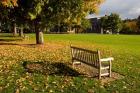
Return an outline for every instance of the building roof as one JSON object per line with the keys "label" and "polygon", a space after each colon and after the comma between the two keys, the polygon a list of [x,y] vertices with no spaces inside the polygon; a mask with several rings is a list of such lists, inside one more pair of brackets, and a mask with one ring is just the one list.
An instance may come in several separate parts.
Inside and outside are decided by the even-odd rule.
{"label": "building roof", "polygon": [[87,19],[98,18],[98,19],[102,16],[91,14],[87,15],[85,18]]}

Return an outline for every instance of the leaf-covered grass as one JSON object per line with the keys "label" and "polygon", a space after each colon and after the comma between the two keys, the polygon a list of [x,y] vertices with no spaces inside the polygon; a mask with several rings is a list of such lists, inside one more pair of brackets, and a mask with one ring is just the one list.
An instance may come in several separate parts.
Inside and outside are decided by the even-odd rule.
{"label": "leaf-covered grass", "polygon": [[[0,34],[0,93],[57,93],[101,93],[140,93],[140,42],[140,35],[108,35],[86,34],[44,34],[45,40],[45,44],[40,46],[41,45],[35,45],[35,34],[26,34],[29,36],[29,40],[23,40],[19,37],[13,37],[9,34]],[[70,45],[72,45],[93,50],[99,49],[102,53],[102,57],[113,56],[115,60],[113,62],[113,71],[117,72],[125,76],[123,79],[118,80],[102,85],[98,79],[85,77],[74,73],[78,73],[71,66],[70,49]],[[43,71],[38,72],[34,71],[30,72],[23,66],[24,62],[31,63],[42,63],[47,65],[43,65]],[[36,68],[40,70],[39,67]]]}

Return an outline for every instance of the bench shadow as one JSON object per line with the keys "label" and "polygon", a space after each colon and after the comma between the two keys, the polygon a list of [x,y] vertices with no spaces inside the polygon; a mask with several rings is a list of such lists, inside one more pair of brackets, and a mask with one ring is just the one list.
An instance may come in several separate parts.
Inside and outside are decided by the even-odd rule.
{"label": "bench shadow", "polygon": [[23,61],[23,66],[26,72],[27,71],[29,73],[40,73],[46,75],[50,75],[65,76],[71,76],[76,77],[81,75],[83,74],[81,74],[69,66],[63,63],[59,62],[60,63],[56,63],[42,62],[29,62],[25,61],[24,63]]}

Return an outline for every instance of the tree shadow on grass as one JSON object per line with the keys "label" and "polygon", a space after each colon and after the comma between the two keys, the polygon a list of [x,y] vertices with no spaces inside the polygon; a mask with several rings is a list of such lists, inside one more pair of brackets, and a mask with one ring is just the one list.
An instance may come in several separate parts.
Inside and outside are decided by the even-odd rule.
{"label": "tree shadow on grass", "polygon": [[45,62],[47,63],[41,62],[29,62],[25,61],[24,63],[23,61],[23,66],[27,72],[32,73],[40,73],[46,75],[50,75],[65,76],[72,76],[77,77],[75,76],[83,75],[81,74],[72,68],[65,64],[60,62],[58,63],[53,63]]}
{"label": "tree shadow on grass", "polygon": [[15,37],[11,34],[0,34],[0,37]]}
{"label": "tree shadow on grass", "polygon": [[0,43],[0,45],[17,45],[19,44],[13,43]]}
{"label": "tree shadow on grass", "polygon": [[17,44],[18,46],[30,48],[35,48],[39,46],[38,44]]}
{"label": "tree shadow on grass", "polygon": [[17,41],[22,41],[22,39],[0,39],[0,41],[6,42]]}
{"label": "tree shadow on grass", "polygon": [[24,47],[33,48],[37,47],[37,44],[21,44],[8,42],[0,42],[0,45],[16,45]]}
{"label": "tree shadow on grass", "polygon": [[23,39],[0,39],[0,45],[16,45],[24,47],[33,48],[40,46],[36,44],[21,44],[13,42],[11,41],[23,41]]}
{"label": "tree shadow on grass", "polygon": [[21,38],[15,39],[16,38],[12,39],[13,38],[9,39],[10,38],[6,39],[0,39],[0,45],[17,45],[23,47],[31,48],[35,48],[40,46],[42,45],[37,44],[33,43],[35,44],[26,44],[20,43],[16,42],[18,43],[12,41],[23,41],[25,40]]}

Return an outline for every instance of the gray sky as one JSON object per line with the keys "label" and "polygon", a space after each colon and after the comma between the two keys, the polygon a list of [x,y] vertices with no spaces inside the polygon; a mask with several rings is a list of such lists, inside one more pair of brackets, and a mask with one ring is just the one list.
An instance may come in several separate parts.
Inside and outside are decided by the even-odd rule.
{"label": "gray sky", "polygon": [[118,13],[122,19],[131,18],[137,18],[140,14],[140,0],[106,0],[100,7],[100,11],[98,15],[90,15],[87,17],[93,17],[98,16],[96,17],[100,16],[104,16],[105,14],[108,15],[111,13]]}

